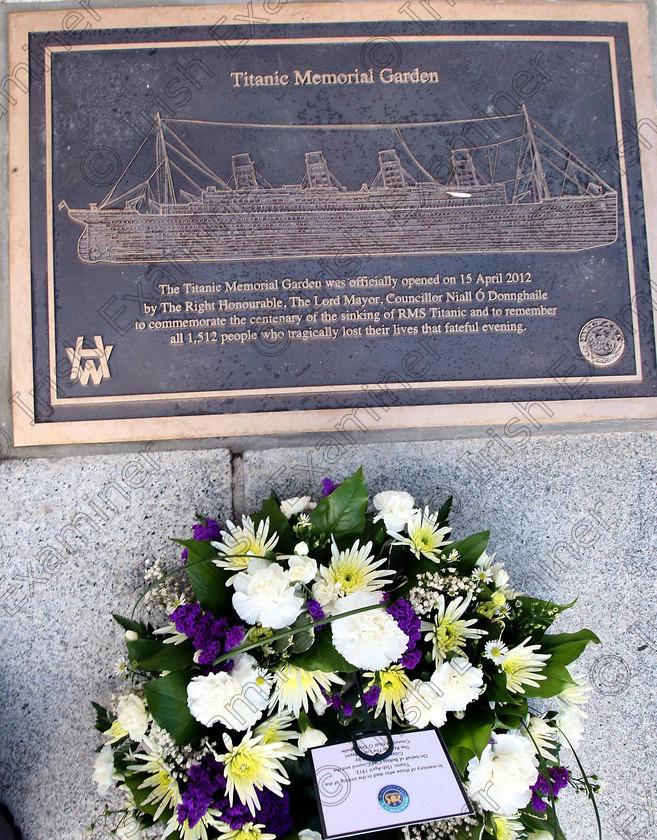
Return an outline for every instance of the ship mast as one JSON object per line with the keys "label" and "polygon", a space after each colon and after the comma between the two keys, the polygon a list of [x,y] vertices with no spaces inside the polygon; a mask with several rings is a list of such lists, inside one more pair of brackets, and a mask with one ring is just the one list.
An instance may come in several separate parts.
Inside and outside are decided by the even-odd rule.
{"label": "ship mast", "polygon": [[156,115],[157,125],[157,139],[156,146],[157,200],[162,205],[169,205],[175,203],[175,191],[172,177],[170,164],[161,116],[158,111]]}
{"label": "ship mast", "polygon": [[544,170],[541,155],[538,149],[536,139],[527,110],[525,102],[522,106],[524,120],[524,128],[527,137],[532,164],[532,180],[535,192],[535,200],[539,202],[550,198],[550,195]]}

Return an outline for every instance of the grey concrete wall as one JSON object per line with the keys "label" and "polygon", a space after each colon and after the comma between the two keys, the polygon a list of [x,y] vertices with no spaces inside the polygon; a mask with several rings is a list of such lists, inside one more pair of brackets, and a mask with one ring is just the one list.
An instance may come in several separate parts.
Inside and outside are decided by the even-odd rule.
{"label": "grey concrete wall", "polygon": [[[107,702],[115,684],[109,678],[122,643],[108,613],[126,607],[139,584],[144,558],[164,555],[172,562],[177,554],[167,537],[186,533],[196,511],[224,518],[233,510],[248,511],[273,485],[282,495],[319,487],[323,475],[339,480],[363,463],[370,489],[403,488],[431,504],[453,492],[458,502],[454,523],[458,535],[490,527],[492,549],[508,564],[520,586],[565,602],[580,594],[576,607],[562,619],[564,630],[587,624],[601,636],[604,647],[589,651],[582,668],[595,688],[583,753],[588,768],[598,769],[606,784],[600,799],[606,840],[650,840],[657,836],[655,667],[657,663],[655,609],[657,582],[657,432],[645,431],[542,435],[540,414],[525,445],[485,437],[431,441],[419,432],[403,441],[371,431],[347,439],[338,433],[279,441],[280,449],[267,449],[275,442],[258,440],[115,445],[18,451],[10,447],[7,253],[0,246],[0,545],[4,559],[0,575],[0,798],[12,807],[28,840],[82,840],[87,825],[104,809],[90,778],[96,740],[89,697]],[[569,840],[595,840],[594,824],[587,804],[573,796],[564,802],[563,815]],[[0,120],[0,241],[7,242],[6,122]],[[25,2],[0,5],[0,78],[6,71],[6,11],[63,5]],[[657,55],[657,4],[650,0],[653,47]],[[69,529],[81,525],[83,537]]]}

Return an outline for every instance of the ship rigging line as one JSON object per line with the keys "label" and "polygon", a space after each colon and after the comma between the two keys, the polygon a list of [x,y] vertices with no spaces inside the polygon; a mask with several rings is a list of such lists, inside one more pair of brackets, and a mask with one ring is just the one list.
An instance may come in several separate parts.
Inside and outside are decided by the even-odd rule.
{"label": "ship rigging line", "polygon": [[511,119],[524,116],[520,113],[493,117],[486,117],[451,120],[408,123],[344,124],[269,124],[200,120],[173,118],[162,118],[163,124],[176,123],[243,128],[305,129],[323,130],[384,129],[396,130],[400,128],[425,127]]}
{"label": "ship rigging line", "polygon": [[[538,121],[533,118],[531,120],[556,143],[566,149],[569,153],[569,159],[575,163],[585,171],[592,178],[599,181],[611,191],[614,191],[610,185],[589,167],[578,157],[573,153],[556,137]],[[553,150],[560,154],[565,158],[567,156],[557,148]],[[544,139],[539,137],[538,139],[545,143],[551,148],[554,148]]]}
{"label": "ship rigging line", "polygon": [[106,197],[100,202],[99,208],[104,207],[110,200],[114,192],[143,147],[155,129],[157,124],[154,124],[148,133],[145,137],[137,150]]}

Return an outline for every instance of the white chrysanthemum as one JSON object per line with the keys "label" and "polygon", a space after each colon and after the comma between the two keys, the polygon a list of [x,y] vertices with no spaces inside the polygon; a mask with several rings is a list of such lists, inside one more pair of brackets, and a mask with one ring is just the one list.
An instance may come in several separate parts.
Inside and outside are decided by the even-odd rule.
{"label": "white chrysanthemum", "polygon": [[349,595],[356,592],[369,592],[382,590],[394,574],[393,570],[381,571],[380,567],[386,562],[386,557],[376,560],[370,553],[373,544],[369,542],[361,547],[358,539],[350,549],[340,551],[333,539],[331,550],[332,557],[328,567],[323,566],[319,569],[321,577],[329,584],[337,589],[341,595]]}
{"label": "white chrysanthemum", "polygon": [[304,753],[309,749],[324,745],[328,739],[325,733],[318,729],[309,726],[301,735],[299,742],[299,747]]}
{"label": "white chrysanthemum", "polygon": [[443,663],[431,677],[431,683],[442,695],[442,700],[446,711],[461,712],[482,693],[483,681],[483,673],[480,669],[473,667],[467,659],[462,657],[457,657],[447,662]]}
{"label": "white chrysanthemum", "polygon": [[140,742],[146,733],[151,718],[142,699],[132,693],[119,701],[117,708],[117,718],[113,723],[108,733],[111,737],[108,743],[113,743],[128,735],[132,741]]}
{"label": "white chrysanthemum", "polygon": [[484,551],[477,561],[473,572],[472,577],[485,583],[493,582],[498,589],[504,589],[509,581],[509,576],[504,568],[502,563],[494,563],[494,555],[489,555]]}
{"label": "white chrysanthemum", "polygon": [[295,582],[299,582],[305,584],[309,584],[316,577],[318,569],[316,560],[306,555],[295,555],[289,557],[288,561],[290,581]]}
{"label": "white chrysanthemum", "polygon": [[452,531],[449,526],[440,527],[438,523],[438,514],[429,514],[429,508],[425,507],[424,511],[416,510],[410,517],[407,523],[408,537],[396,532],[390,532],[391,536],[395,537],[394,545],[408,546],[417,557],[423,556],[435,562],[439,562],[442,547],[450,542],[444,538]]}
{"label": "white chrysanthemum", "polygon": [[525,733],[527,737],[533,740],[538,748],[540,755],[547,761],[557,761],[558,733],[554,725],[547,720],[537,716],[530,715],[528,721],[529,733]]}
{"label": "white chrysanthemum", "polygon": [[445,724],[447,717],[447,711],[443,703],[442,694],[438,692],[431,681],[426,682],[417,679],[412,682],[407,694],[403,701],[404,716],[406,723],[419,729],[427,728],[430,724],[438,729]]}
{"label": "white chrysanthemum", "polygon": [[303,496],[285,500],[280,503],[280,509],[284,516],[288,519],[293,515],[298,514],[308,509],[313,509],[316,505],[309,496]]}
{"label": "white chrysanthemum", "polygon": [[531,786],[536,782],[539,763],[531,743],[517,731],[494,735],[494,741],[487,745],[480,758],[474,758],[468,763],[467,770],[468,777],[467,790],[470,797],[485,810],[508,816],[514,814],[528,805],[532,795]]}
{"label": "white chrysanthemum", "polygon": [[218,722],[231,729],[242,731],[252,727],[261,716],[269,700],[271,688],[266,674],[258,668],[255,659],[246,653],[236,655],[234,669],[230,674],[226,672],[219,672],[193,678],[187,686],[187,702],[191,715],[208,728]]}
{"label": "white chrysanthemum", "polygon": [[551,654],[536,653],[540,650],[540,644],[528,645],[529,637],[520,644],[509,650],[502,659],[502,668],[506,675],[506,682],[507,688],[510,692],[524,694],[526,685],[537,687],[540,681],[546,679],[546,674],[540,674]]}
{"label": "white chrysanthemum", "polygon": [[281,748],[281,757],[284,759],[294,759],[299,757],[303,753],[291,741],[297,741],[300,737],[301,733],[289,728],[292,724],[297,722],[291,715],[283,713],[273,715],[259,724],[253,731],[254,736],[262,736],[261,743],[265,744],[274,743],[278,743]]}
{"label": "white chrysanthemum", "polygon": [[223,737],[227,752],[219,757],[224,766],[224,773],[226,780],[226,789],[231,806],[236,795],[241,802],[248,806],[252,815],[261,807],[256,790],[269,789],[281,797],[283,792],[281,786],[290,783],[281,761],[281,746],[275,743],[263,744],[262,737],[246,733],[239,744],[235,745],[226,733]]}
{"label": "white chrysanthemum", "polygon": [[[278,541],[278,536],[275,532],[269,537],[269,518],[261,521],[256,529],[251,518],[247,516],[242,516],[242,527],[228,521],[222,535],[222,540],[210,543],[222,556],[212,561],[219,567],[238,571],[246,569],[250,560],[256,557],[264,558],[268,551],[273,550]],[[234,580],[233,576],[228,580],[229,584]]]}
{"label": "white chrysanthemum", "polygon": [[314,831],[310,829],[304,829],[298,832],[299,840],[323,840],[322,835],[318,832]]}
{"label": "white chrysanthemum", "polygon": [[[399,718],[403,720],[403,704],[411,689],[411,682],[400,665],[395,665],[380,671],[378,675],[380,691],[375,710],[375,717],[377,717],[385,707],[386,721],[389,729],[392,725],[393,711],[397,714]],[[371,680],[368,688],[374,685],[375,674],[367,672],[366,676]]]}
{"label": "white chrysanthemum", "polygon": [[139,789],[148,792],[143,804],[157,806],[153,820],[157,821],[165,809],[169,808],[175,811],[176,807],[182,802],[182,798],[177,781],[161,755],[150,752],[138,753],[131,756],[138,763],[127,766],[129,770],[137,773],[146,775],[146,779],[139,785]]}
{"label": "white chrysanthemum", "polygon": [[97,785],[99,795],[104,796],[113,785],[115,769],[114,764],[114,760],[112,748],[107,743],[100,751],[97,755],[94,766],[93,776],[93,780]]}
{"label": "white chrysanthemum", "polygon": [[305,601],[290,579],[289,573],[276,563],[270,563],[266,560],[254,559],[249,563],[247,572],[241,572],[235,577],[234,584],[235,592],[232,599],[233,606],[239,616],[250,625],[258,623],[265,627],[279,629],[291,625],[303,610]]}
{"label": "white chrysanthemum", "polygon": [[525,836],[525,828],[517,813],[508,817],[500,814],[493,815],[492,819],[495,831],[495,835],[496,840],[520,840],[520,838]]}
{"label": "white chrysanthemum", "polygon": [[463,619],[462,617],[469,607],[472,596],[465,597],[459,596],[447,604],[442,593],[437,600],[437,613],[433,623],[422,621],[421,629],[430,631],[425,635],[425,641],[433,643],[433,656],[437,666],[441,664],[449,654],[461,654],[465,652],[465,645],[468,639],[477,639],[487,634],[484,630],[474,629],[478,619]]}
{"label": "white chrysanthemum", "polygon": [[[400,658],[408,646],[409,638],[399,627],[393,617],[382,608],[364,612],[338,619],[332,624],[332,638],[335,649],[350,663],[359,668],[374,671],[386,668]],[[363,607],[372,606],[380,602],[379,594],[360,591],[341,598],[334,608],[333,615],[340,615]]]}
{"label": "white chrysanthemum", "polygon": [[566,708],[557,715],[556,724],[562,746],[572,746],[576,748],[579,744],[581,740],[583,727],[583,722],[586,715],[574,705]]}
{"label": "white chrysanthemum", "polygon": [[223,824],[218,826],[221,836],[220,840],[275,840],[276,835],[271,833],[264,832],[265,825],[260,823],[246,822],[239,828],[233,829],[227,824]]}
{"label": "white chrysanthemum", "polygon": [[500,640],[488,641],[485,646],[484,652],[484,656],[492,661],[497,665],[501,666],[508,651],[508,647]]}
{"label": "white chrysanthemum", "polygon": [[[585,682],[585,678],[579,674],[569,674],[574,682],[565,687],[556,698],[558,702],[562,703],[566,707],[584,705],[589,702],[591,693],[594,689]],[[582,711],[583,716],[587,717]]]}
{"label": "white chrysanthemum", "polygon": [[334,673],[319,671],[311,671],[288,664],[274,671],[273,691],[269,706],[277,705],[280,712],[292,712],[294,718],[298,719],[302,707],[307,713],[309,704],[323,699],[323,692],[330,693],[333,685],[343,685],[345,681]]}
{"label": "white chrysanthemum", "polygon": [[[223,814],[218,809],[210,807],[191,829],[188,818],[180,825],[177,811],[175,811],[169,820],[162,836],[162,840],[172,835],[175,839],[180,838],[180,840],[208,840],[208,828],[214,828],[219,829],[224,824],[221,819]],[[128,835],[124,840],[136,840],[133,835]]]}
{"label": "white chrysanthemum", "polygon": [[378,512],[373,521],[376,522],[383,519],[387,532],[397,532],[402,531],[415,511],[415,503],[413,497],[405,491],[385,491],[375,495],[373,499],[373,505]]}

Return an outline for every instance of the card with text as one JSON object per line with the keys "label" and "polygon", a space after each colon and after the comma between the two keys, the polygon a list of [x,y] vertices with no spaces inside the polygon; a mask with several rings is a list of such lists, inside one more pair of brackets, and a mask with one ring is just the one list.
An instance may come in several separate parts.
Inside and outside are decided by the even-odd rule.
{"label": "card with text", "polygon": [[[457,772],[437,731],[431,729],[393,735],[394,750],[389,757],[381,761],[367,761],[357,755],[351,742],[336,744],[315,748],[310,751],[323,836],[326,840],[407,825],[457,817],[473,813]],[[376,754],[385,740],[376,735],[359,741],[360,751]]]}

